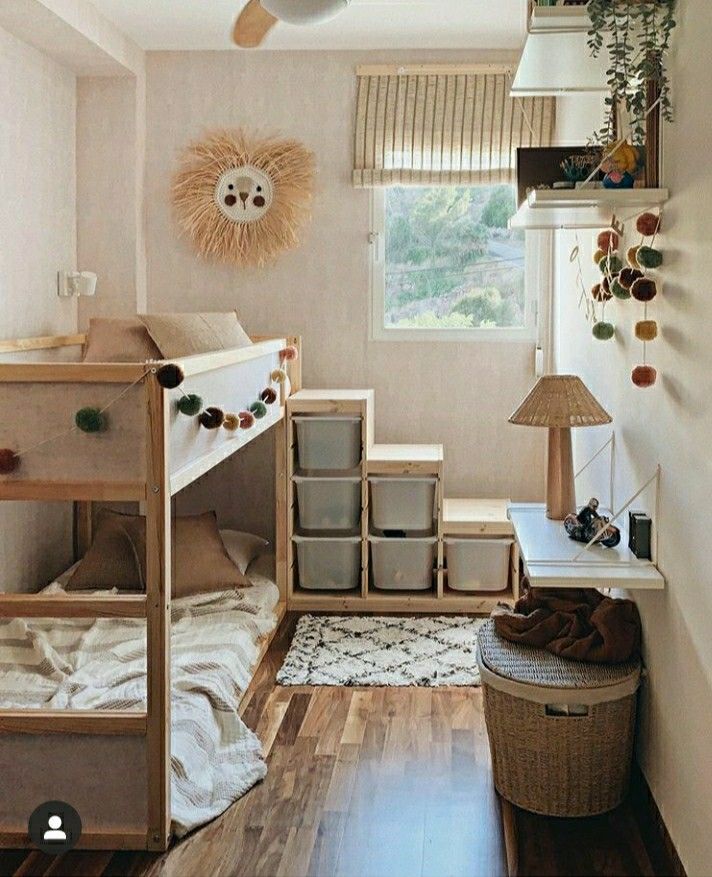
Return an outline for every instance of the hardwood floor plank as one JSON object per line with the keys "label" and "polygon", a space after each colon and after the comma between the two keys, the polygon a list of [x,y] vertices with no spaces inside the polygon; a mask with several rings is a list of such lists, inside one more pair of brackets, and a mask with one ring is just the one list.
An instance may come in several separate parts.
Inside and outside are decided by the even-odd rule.
{"label": "hardwood floor plank", "polygon": [[[0,876],[133,877],[404,877],[505,877],[507,864],[500,807],[494,790],[480,688],[358,688],[277,686],[275,680],[296,626],[296,614],[286,616],[259,668],[241,711],[245,722],[260,735],[268,764],[268,776],[218,818],[172,846],[168,853],[124,852],[73,852],[56,860],[37,851],[0,852]],[[509,859],[518,858],[521,877],[593,875],[636,877],[674,873],[643,796],[634,782],[631,798],[615,812],[593,819],[553,820],[508,807],[519,840]]]}

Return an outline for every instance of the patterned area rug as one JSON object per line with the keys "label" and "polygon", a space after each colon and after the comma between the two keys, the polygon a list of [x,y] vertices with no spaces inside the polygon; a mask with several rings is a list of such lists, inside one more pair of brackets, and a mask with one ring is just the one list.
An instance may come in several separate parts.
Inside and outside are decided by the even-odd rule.
{"label": "patterned area rug", "polygon": [[461,617],[321,616],[306,615],[300,618],[290,649],[277,676],[277,683],[283,685],[385,686],[477,686],[480,682],[476,659],[476,633],[485,620]]}

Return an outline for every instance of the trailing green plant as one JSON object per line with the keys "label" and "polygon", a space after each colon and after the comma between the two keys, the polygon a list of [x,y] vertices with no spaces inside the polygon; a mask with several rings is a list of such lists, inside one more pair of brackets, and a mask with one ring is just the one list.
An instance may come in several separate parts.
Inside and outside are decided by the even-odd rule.
{"label": "trailing green plant", "polygon": [[618,108],[625,108],[630,117],[633,143],[640,144],[644,142],[647,105],[647,83],[650,79],[658,85],[661,116],[667,121],[674,120],[666,58],[675,21],[676,0],[589,0],[587,8],[591,21],[588,44],[594,57],[598,56],[605,43],[610,59],[610,66],[606,72],[610,91],[606,99],[607,118],[603,127],[597,134],[597,140],[610,143],[614,138],[616,112]]}

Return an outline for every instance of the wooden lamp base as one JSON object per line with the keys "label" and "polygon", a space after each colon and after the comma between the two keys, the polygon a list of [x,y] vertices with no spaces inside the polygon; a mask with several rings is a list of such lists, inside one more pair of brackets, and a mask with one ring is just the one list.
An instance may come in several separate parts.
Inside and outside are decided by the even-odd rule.
{"label": "wooden lamp base", "polygon": [[555,520],[563,520],[568,514],[577,512],[575,494],[571,433],[570,427],[564,428],[549,428],[548,445],[548,460],[546,494],[546,514],[548,518]]}

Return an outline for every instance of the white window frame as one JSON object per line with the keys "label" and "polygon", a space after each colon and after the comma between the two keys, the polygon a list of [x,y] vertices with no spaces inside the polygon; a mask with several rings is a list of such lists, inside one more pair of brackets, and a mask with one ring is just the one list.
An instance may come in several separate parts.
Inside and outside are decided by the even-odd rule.
{"label": "white window frame", "polygon": [[540,346],[538,329],[539,291],[547,289],[550,284],[550,265],[548,258],[542,258],[541,240],[535,235],[525,232],[525,324],[521,327],[475,327],[471,329],[447,328],[428,329],[389,327],[385,326],[385,242],[386,220],[386,190],[382,187],[371,189],[370,210],[370,287],[369,296],[371,339],[378,341],[430,341],[475,342],[490,341],[522,343]]}

